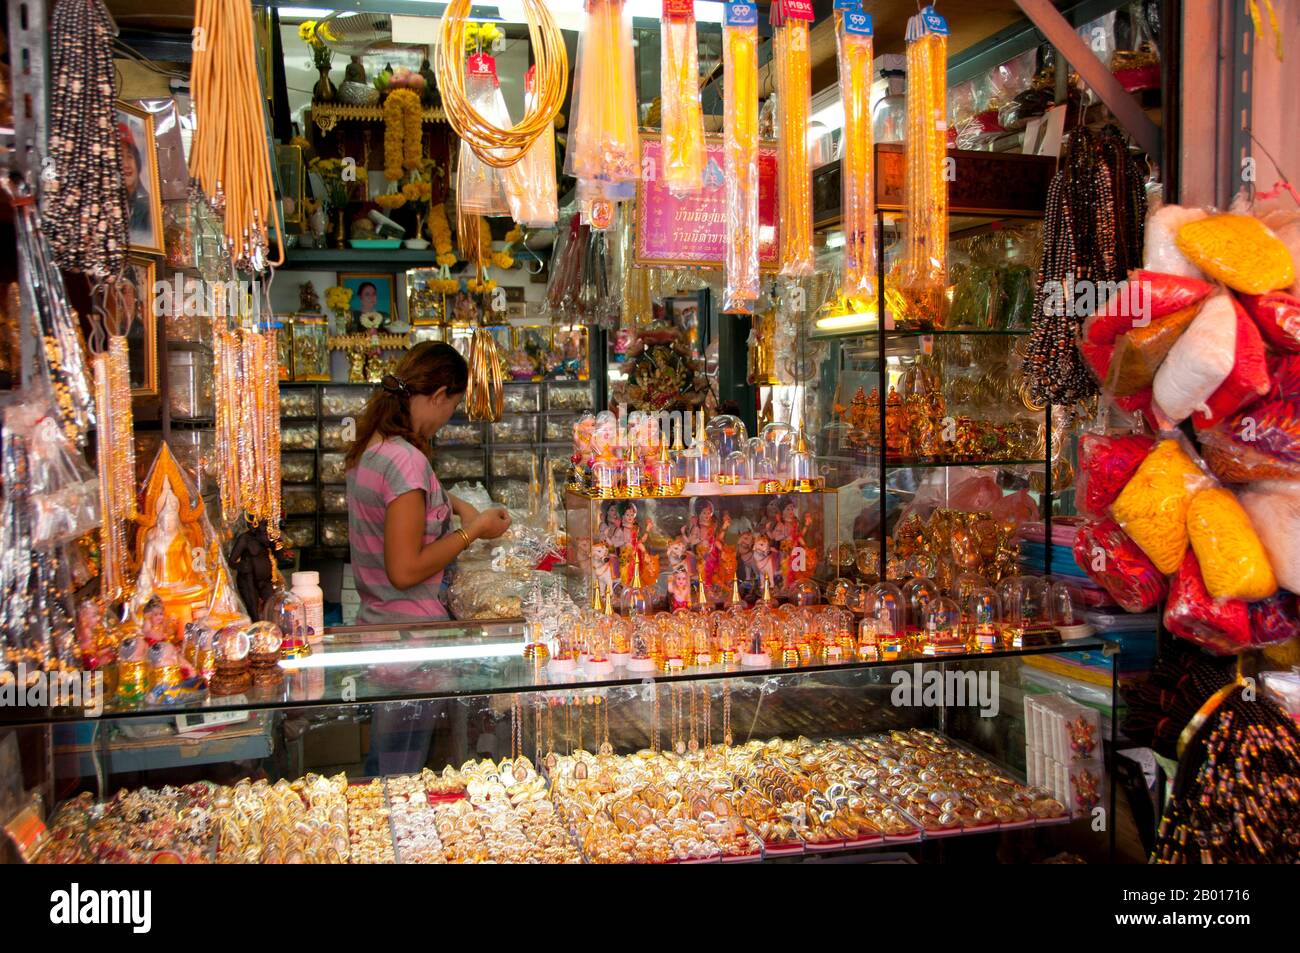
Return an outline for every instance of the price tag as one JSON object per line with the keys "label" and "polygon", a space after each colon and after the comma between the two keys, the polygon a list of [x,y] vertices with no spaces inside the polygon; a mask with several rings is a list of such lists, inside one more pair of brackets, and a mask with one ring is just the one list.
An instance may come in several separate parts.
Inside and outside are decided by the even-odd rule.
{"label": "price tag", "polygon": [[923,24],[926,32],[938,35],[947,36],[950,32],[945,18],[936,12],[932,6],[928,6],[923,10],[921,15]]}
{"label": "price tag", "polygon": [[494,57],[484,53],[475,53],[467,61],[467,71],[470,76],[482,76],[497,79],[497,74]]}
{"label": "price tag", "polygon": [[694,5],[693,0],[663,0],[662,15],[663,20],[686,20],[694,17]]}

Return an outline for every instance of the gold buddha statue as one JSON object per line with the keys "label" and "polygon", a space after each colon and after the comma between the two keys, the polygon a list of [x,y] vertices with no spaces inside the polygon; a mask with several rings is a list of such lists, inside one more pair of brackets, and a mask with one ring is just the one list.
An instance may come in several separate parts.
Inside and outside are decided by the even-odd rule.
{"label": "gold buddha statue", "polygon": [[130,604],[134,614],[153,594],[161,601],[168,616],[184,622],[193,621],[193,610],[207,605],[212,588],[207,572],[201,504],[191,504],[189,489],[169,448],[164,441],[144,490],[144,500],[140,512],[134,517],[138,524],[134,556],[137,572],[136,590]]}

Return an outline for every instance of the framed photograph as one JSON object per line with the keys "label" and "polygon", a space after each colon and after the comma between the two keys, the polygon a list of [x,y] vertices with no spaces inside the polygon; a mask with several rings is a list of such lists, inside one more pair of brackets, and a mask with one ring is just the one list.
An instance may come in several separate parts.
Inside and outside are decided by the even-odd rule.
{"label": "framed photograph", "polygon": [[110,288],[106,306],[111,324],[120,330],[124,328],[128,344],[128,368],[132,396],[156,396],[158,392],[157,319],[153,303],[156,262],[151,258],[134,254],[129,256],[124,277]]}
{"label": "framed photograph", "polygon": [[120,101],[115,103],[115,118],[120,145],[123,176],[127,191],[129,215],[129,246],[132,251],[160,255],[164,253],[164,228],[160,197],[161,189],[155,140],[153,115],[131,103]]}
{"label": "framed photograph", "polygon": [[160,185],[159,192],[160,200],[164,203],[187,200],[190,179],[187,167],[187,157],[175,100],[170,98],[133,100],[132,104],[152,116]]}
{"label": "framed photograph", "polygon": [[275,151],[280,183],[284,222],[288,225],[302,226],[304,220],[302,211],[304,192],[304,166],[301,145],[276,145]]}
{"label": "framed photograph", "polygon": [[353,293],[350,305],[351,314],[349,332],[361,332],[383,329],[400,321],[395,305],[394,275],[382,273],[338,273],[339,285],[350,289]]}

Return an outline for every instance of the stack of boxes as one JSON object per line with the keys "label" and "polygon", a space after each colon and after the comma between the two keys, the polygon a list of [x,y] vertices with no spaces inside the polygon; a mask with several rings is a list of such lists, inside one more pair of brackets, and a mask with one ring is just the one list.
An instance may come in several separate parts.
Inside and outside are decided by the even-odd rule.
{"label": "stack of boxes", "polygon": [[1061,694],[1025,695],[1027,782],[1032,786],[1048,790],[1076,816],[1085,816],[1102,803],[1105,783],[1100,713]]}

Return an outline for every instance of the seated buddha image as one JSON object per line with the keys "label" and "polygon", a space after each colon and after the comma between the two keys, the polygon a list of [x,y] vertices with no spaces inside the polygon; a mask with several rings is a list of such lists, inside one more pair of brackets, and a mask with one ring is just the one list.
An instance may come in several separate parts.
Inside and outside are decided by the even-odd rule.
{"label": "seated buddha image", "polygon": [[[169,616],[185,621],[191,621],[194,609],[205,605],[212,589],[205,566],[200,507],[189,504],[189,494],[173,457],[164,443],[145,491],[144,509],[136,518],[141,527],[137,539],[138,578],[132,606],[141,605],[151,594],[161,601]],[[196,565],[195,552],[201,553]]]}

